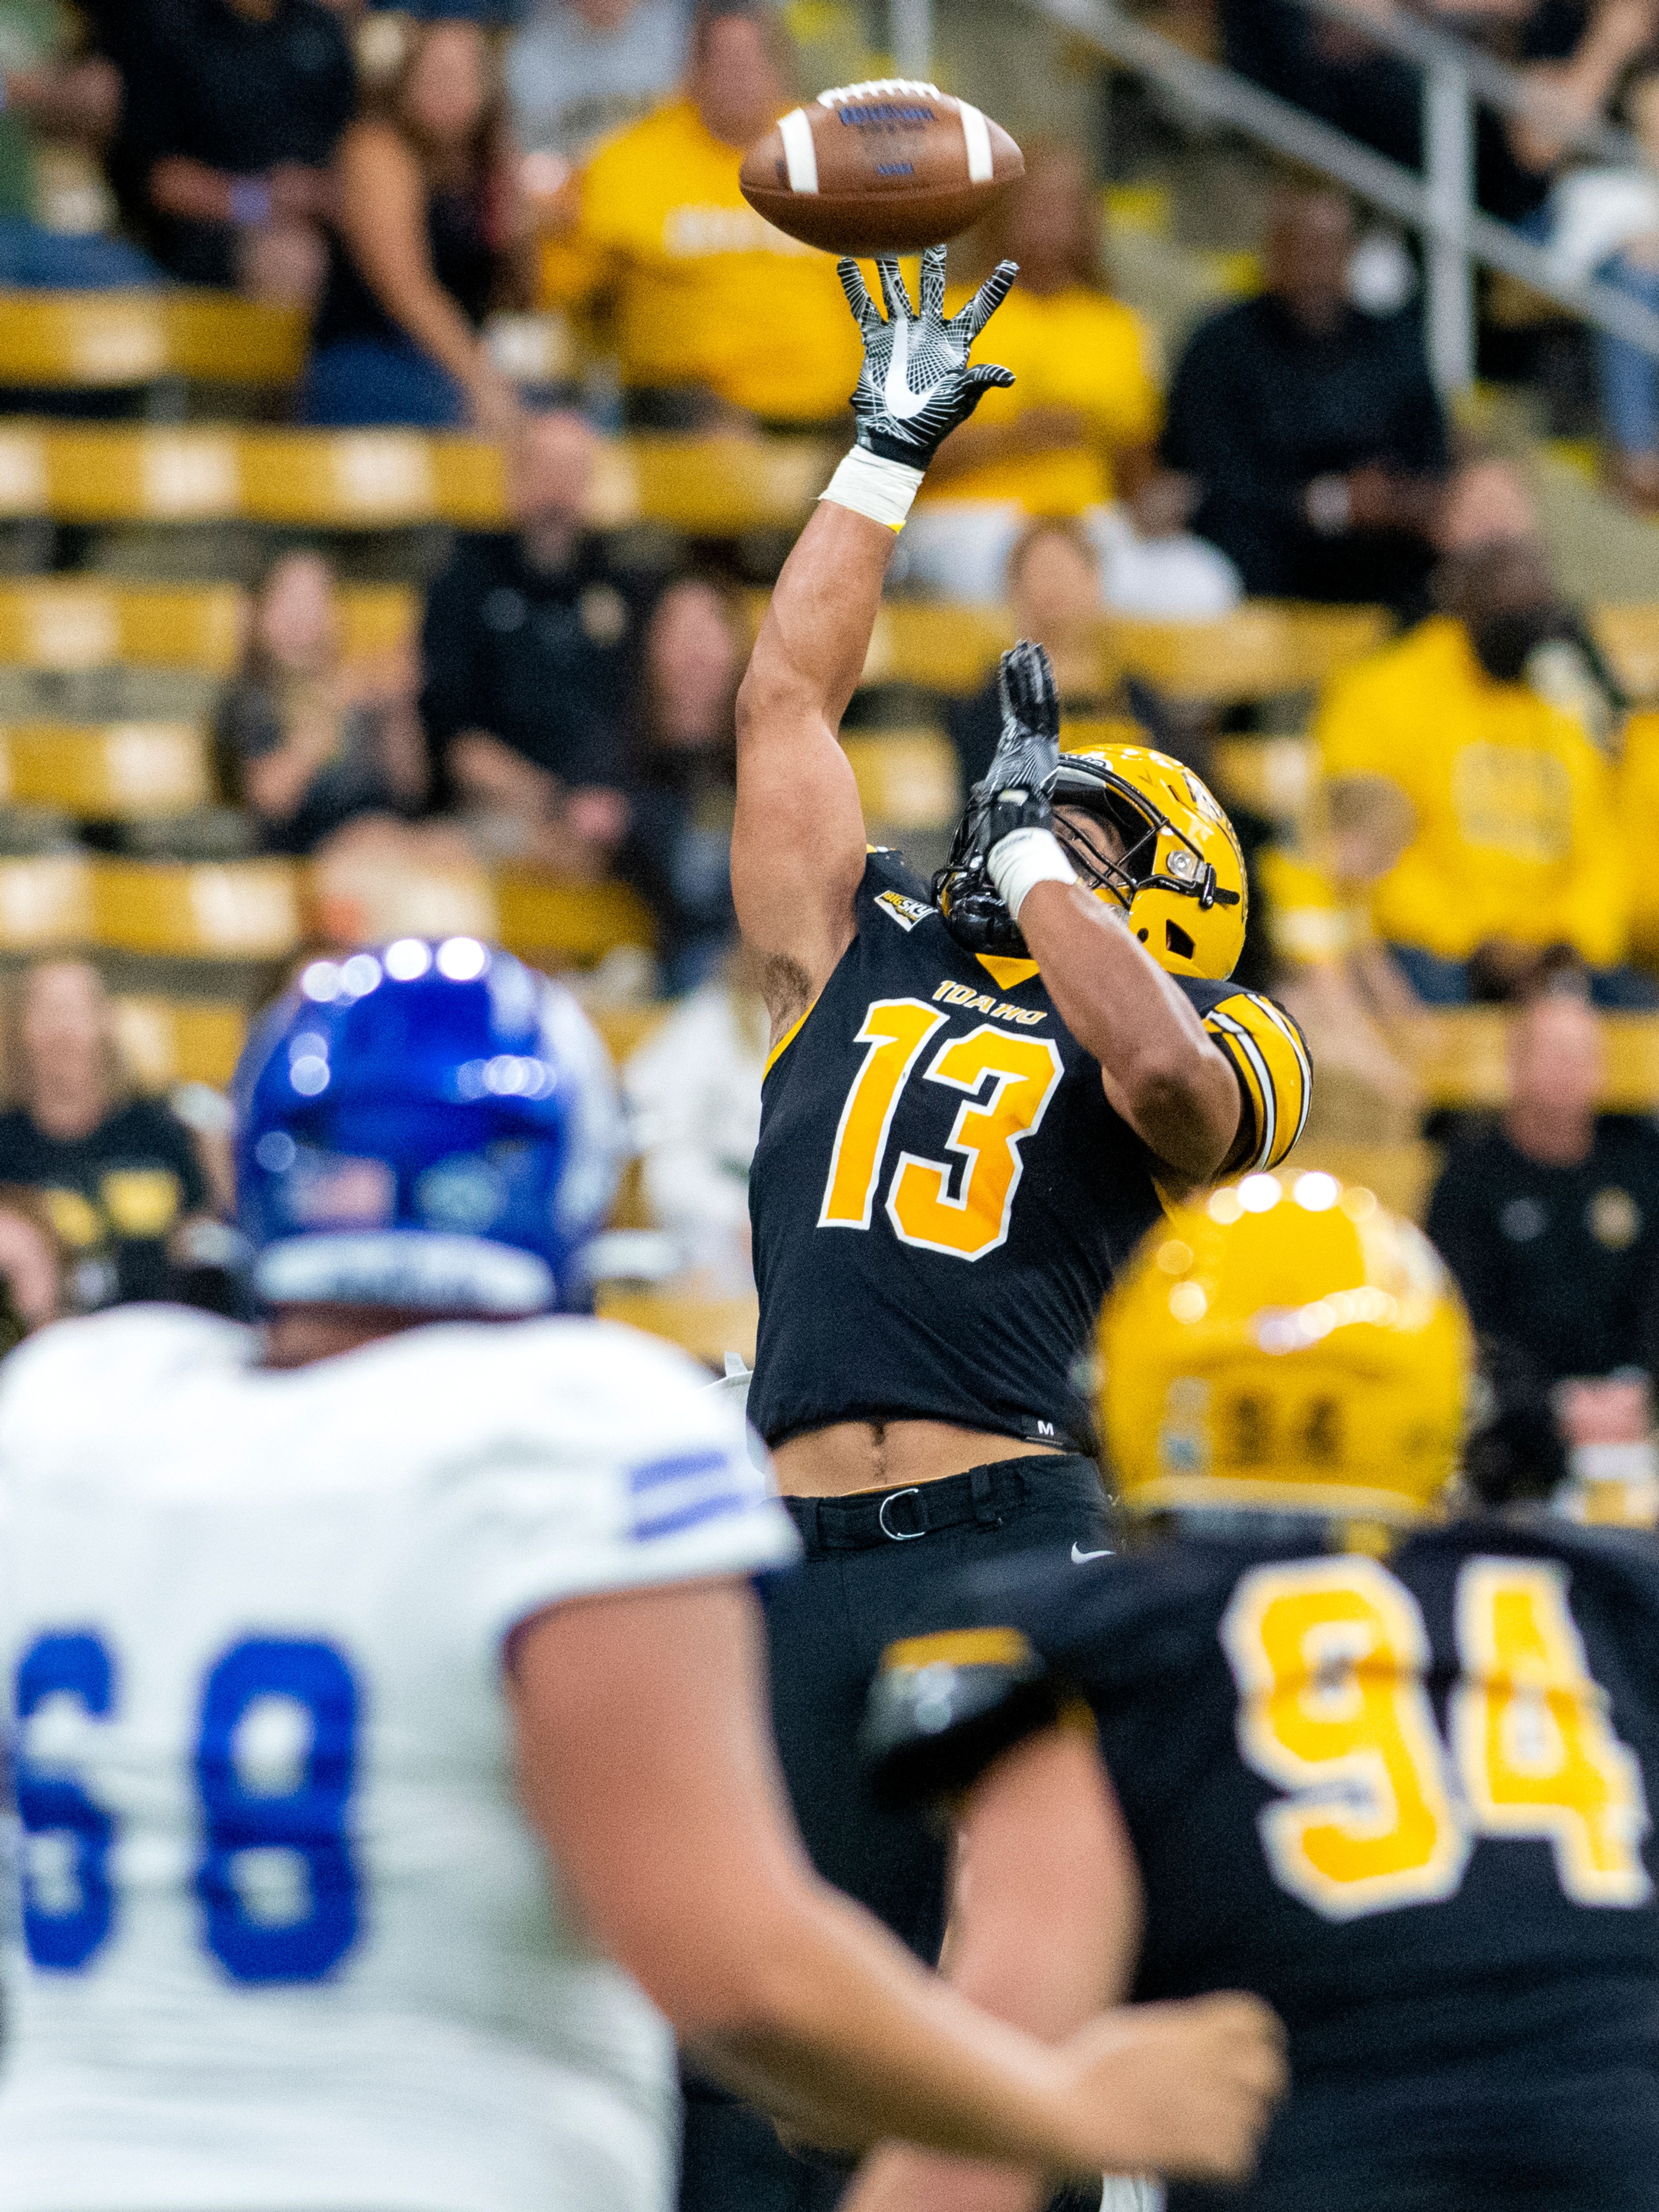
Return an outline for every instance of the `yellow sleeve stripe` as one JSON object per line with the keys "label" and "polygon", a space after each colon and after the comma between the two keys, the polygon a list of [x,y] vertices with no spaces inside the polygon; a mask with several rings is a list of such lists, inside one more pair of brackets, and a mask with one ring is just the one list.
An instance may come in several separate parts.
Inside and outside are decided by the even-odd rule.
{"label": "yellow sleeve stripe", "polygon": [[895,1642],[885,1649],[881,1663],[883,1672],[918,1669],[931,1665],[969,1666],[976,1665],[1018,1666],[1031,1659],[1031,1648],[1023,1633],[1010,1628],[985,1629],[938,1632]]}
{"label": "yellow sleeve stripe", "polygon": [[1255,1146],[1253,1156],[1243,1164],[1253,1171],[1270,1168],[1284,1159],[1302,1133],[1310,1103],[1312,1072],[1298,1029],[1280,1010],[1254,994],[1242,993],[1219,1004],[1204,1017],[1206,1025],[1228,1051],[1255,1114]]}

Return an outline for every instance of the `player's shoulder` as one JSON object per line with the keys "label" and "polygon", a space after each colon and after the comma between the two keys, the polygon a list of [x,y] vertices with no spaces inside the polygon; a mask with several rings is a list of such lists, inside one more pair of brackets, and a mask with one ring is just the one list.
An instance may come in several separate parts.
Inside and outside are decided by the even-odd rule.
{"label": "player's shoulder", "polygon": [[1659,1540],[1649,1530],[1579,1524],[1545,1507],[1502,1512],[1472,1513],[1414,1533],[1400,1547],[1394,1561],[1397,1573],[1408,1583],[1437,1569],[1455,1575],[1472,1559],[1495,1559],[1546,1565],[1562,1575],[1571,1593],[1601,1600],[1610,1616],[1629,1625],[1650,1650],[1659,1626]]}
{"label": "player's shoulder", "polygon": [[929,1802],[965,1789],[1008,1747],[1064,1717],[1079,1702],[1100,1713],[1148,1692],[1165,1698],[1217,1648],[1217,1630],[1240,1564],[1231,1550],[1172,1542],[1124,1556],[1042,1554],[985,1570],[964,1578],[957,1591],[957,1624],[890,1645],[868,1701],[862,1748],[873,1788],[887,1803],[902,1806]]}
{"label": "player's shoulder", "polygon": [[42,1427],[56,1440],[67,1440],[79,1431],[130,1421],[146,1399],[171,1398],[197,1378],[241,1370],[249,1361],[253,1333],[243,1325],[189,1307],[137,1304],[52,1324],[28,1339],[9,1356],[0,1374],[0,1443],[14,1443],[30,1431]]}
{"label": "player's shoulder", "polygon": [[878,918],[890,927],[908,935],[923,923],[943,921],[927,884],[909,867],[902,850],[872,846],[866,851],[865,870],[854,905],[860,930]]}

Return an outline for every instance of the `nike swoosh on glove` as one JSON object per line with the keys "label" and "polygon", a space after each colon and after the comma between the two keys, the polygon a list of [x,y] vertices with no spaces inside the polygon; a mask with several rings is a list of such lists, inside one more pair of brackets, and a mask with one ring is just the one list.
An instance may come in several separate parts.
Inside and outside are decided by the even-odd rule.
{"label": "nike swoosh on glove", "polygon": [[1011,387],[1016,380],[1008,369],[993,365],[968,367],[969,349],[1012,285],[1018,265],[1002,261],[958,314],[945,319],[946,248],[929,247],[922,256],[920,312],[913,308],[896,259],[881,258],[877,264],[887,313],[884,319],[870,296],[855,259],[842,259],[838,272],[864,343],[864,361],[852,400],[858,445],[883,458],[925,470],[945,436],[971,415],[986,390]]}

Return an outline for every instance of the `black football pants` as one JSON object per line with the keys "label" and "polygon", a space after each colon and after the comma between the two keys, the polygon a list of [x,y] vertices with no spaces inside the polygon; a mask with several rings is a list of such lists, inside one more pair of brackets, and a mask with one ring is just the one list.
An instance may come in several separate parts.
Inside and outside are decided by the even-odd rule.
{"label": "black football pants", "polygon": [[[766,1585],[773,1721],[796,1818],[818,1872],[864,1904],[930,1966],[939,1955],[946,1900],[946,1846],[941,1832],[921,1816],[887,1813],[876,1805],[862,1777],[856,1744],[868,1688],[888,1643],[954,1622],[953,1595],[961,1574],[1034,1549],[1093,1552],[1108,1545],[1103,1496],[1094,1462],[1079,1455],[1043,1454],[1010,1459],[921,1486],[837,1498],[785,1499],[804,1542],[803,1564]],[[846,2186],[851,2167],[826,2157],[796,2156],[783,2148],[766,2117],[688,2073],[680,2212],[830,2212]]]}

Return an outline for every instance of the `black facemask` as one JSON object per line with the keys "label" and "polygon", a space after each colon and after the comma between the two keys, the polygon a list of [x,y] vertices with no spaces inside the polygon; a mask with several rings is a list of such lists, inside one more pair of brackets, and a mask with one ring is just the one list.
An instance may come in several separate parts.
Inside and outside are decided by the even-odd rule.
{"label": "black facemask", "polygon": [[1497,682],[1515,683],[1522,680],[1529,656],[1539,646],[1556,639],[1578,642],[1580,629],[1571,611],[1555,603],[1547,603],[1501,610],[1468,617],[1467,627],[1471,642],[1484,671]]}

